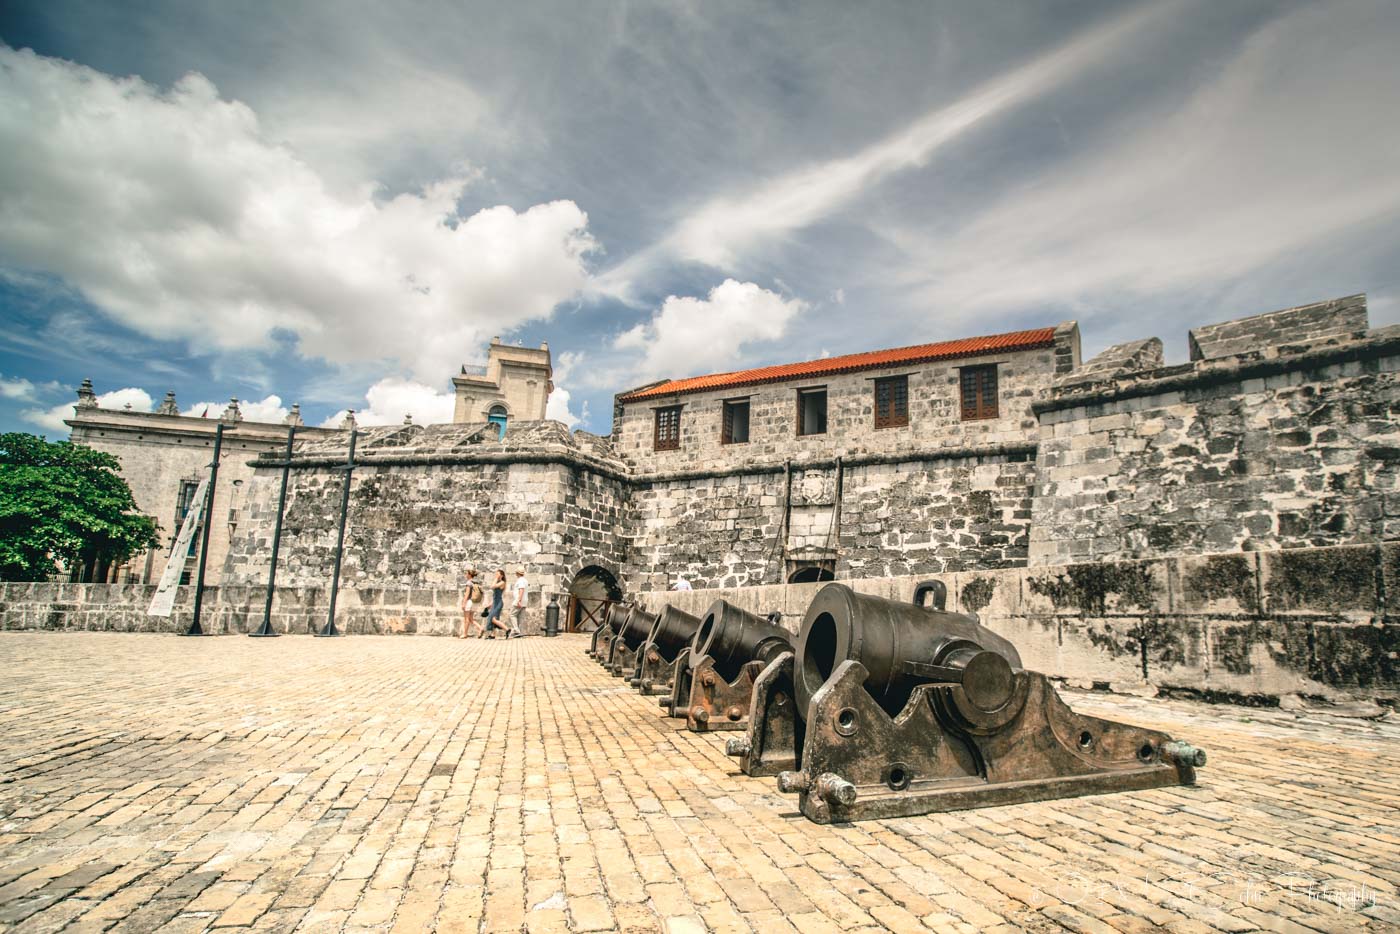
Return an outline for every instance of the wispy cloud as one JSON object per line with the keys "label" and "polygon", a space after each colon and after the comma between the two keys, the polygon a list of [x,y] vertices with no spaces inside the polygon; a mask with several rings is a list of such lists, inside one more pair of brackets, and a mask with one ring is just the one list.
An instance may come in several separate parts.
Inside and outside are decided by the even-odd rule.
{"label": "wispy cloud", "polygon": [[[915,225],[884,231],[905,248],[903,284],[914,290],[917,306],[939,308],[951,318],[979,319],[989,310],[1053,304],[1124,317],[1136,298],[1220,287],[1316,243],[1332,242],[1388,218],[1400,218],[1400,122],[1378,112],[1366,88],[1400,88],[1400,23],[1376,2],[1309,6],[1273,20],[1254,32],[1220,71],[1209,76],[1181,108],[1064,166],[1041,173],[945,236],[933,237]],[[1336,281],[1328,294],[1366,289],[1366,282]],[[1327,295],[1301,294],[1299,302]]]}
{"label": "wispy cloud", "polygon": [[661,261],[680,259],[730,269],[744,253],[823,219],[895,174],[923,166],[938,150],[973,127],[1049,92],[1121,47],[1123,40],[1146,29],[1153,21],[1178,13],[1182,4],[1178,1],[1141,4],[1089,30],[1058,48],[1017,67],[971,91],[957,101],[920,116],[903,129],[848,156],[823,162],[769,180],[754,189],[717,195],[686,216],[666,237],[596,278],[594,289],[622,296],[629,295],[633,279]]}

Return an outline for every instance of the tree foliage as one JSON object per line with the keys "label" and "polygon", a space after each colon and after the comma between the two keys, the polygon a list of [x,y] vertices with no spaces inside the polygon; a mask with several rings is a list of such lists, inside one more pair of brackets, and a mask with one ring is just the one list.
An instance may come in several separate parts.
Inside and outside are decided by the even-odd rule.
{"label": "tree foliage", "polygon": [[45,580],[59,571],[59,561],[73,567],[94,559],[117,563],[158,542],[158,526],[152,518],[138,513],[131,490],[120,474],[116,457],[68,442],[51,443],[40,437],[22,433],[0,433],[0,580],[21,581]]}

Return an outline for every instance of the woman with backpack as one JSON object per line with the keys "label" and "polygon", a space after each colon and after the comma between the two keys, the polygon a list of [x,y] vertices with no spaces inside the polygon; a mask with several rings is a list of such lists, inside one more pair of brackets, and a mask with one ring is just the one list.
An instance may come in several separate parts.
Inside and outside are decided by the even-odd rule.
{"label": "woman with backpack", "polygon": [[495,578],[489,586],[491,605],[486,617],[486,638],[495,638],[493,629],[499,628],[508,634],[507,628],[498,621],[504,610],[503,596],[507,586],[505,570],[497,569],[495,573]]}
{"label": "woman with backpack", "polygon": [[475,580],[476,570],[470,567],[466,572],[466,580],[460,606],[463,616],[463,620],[461,638],[469,638],[473,629],[484,638],[487,629],[476,621],[475,615],[476,609],[483,604],[484,596],[482,588]]}

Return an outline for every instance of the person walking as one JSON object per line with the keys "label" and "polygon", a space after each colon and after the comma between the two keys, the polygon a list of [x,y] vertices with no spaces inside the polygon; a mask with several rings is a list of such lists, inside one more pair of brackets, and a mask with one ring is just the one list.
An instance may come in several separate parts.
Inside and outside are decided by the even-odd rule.
{"label": "person walking", "polygon": [[489,586],[491,605],[486,618],[487,622],[485,638],[495,638],[494,629],[498,628],[505,631],[506,627],[499,622],[504,609],[504,593],[507,587],[506,576],[504,569],[497,569],[493,580]]}
{"label": "person walking", "polygon": [[470,638],[474,629],[483,638],[487,630],[476,619],[476,613],[483,603],[484,594],[482,589],[475,579],[476,573],[475,568],[468,568],[460,605],[462,613],[462,629],[461,638]]}
{"label": "person walking", "polygon": [[521,628],[526,608],[528,589],[528,584],[524,568],[517,568],[515,581],[513,587],[512,622],[509,638],[518,638],[524,636]]}

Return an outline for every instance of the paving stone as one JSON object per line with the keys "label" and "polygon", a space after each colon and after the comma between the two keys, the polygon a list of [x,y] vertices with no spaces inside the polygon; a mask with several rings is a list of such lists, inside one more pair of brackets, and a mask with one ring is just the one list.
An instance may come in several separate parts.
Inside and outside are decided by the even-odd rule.
{"label": "paving stone", "polygon": [[0,632],[0,769],[11,781],[0,783],[0,926],[26,931],[249,929],[259,931],[879,931],[1385,931],[1400,923],[1400,825],[1400,724],[1102,694],[1064,694],[1075,709],[1189,737],[1212,756],[1198,786],[831,827],[809,824],[770,781],[736,775],[717,738],[682,731],[586,658],[581,636],[493,643],[383,637],[184,640],[162,635]]}

